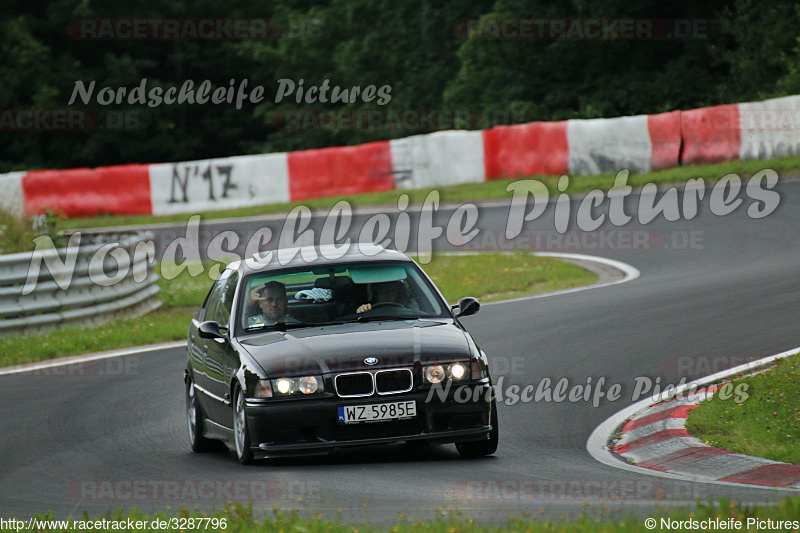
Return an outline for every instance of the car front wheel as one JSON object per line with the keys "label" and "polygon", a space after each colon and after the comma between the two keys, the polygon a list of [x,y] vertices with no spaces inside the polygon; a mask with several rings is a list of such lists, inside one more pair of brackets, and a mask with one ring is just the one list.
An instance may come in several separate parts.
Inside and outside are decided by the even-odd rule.
{"label": "car front wheel", "polygon": [[235,450],[238,461],[244,465],[252,463],[254,458],[250,448],[251,444],[247,424],[244,396],[241,388],[237,388],[233,408],[233,422],[234,430]]}

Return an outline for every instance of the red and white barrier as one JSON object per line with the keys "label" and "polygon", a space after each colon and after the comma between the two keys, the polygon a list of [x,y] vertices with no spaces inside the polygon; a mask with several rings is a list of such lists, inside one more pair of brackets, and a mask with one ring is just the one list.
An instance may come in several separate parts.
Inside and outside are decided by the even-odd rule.
{"label": "red and white barrier", "polygon": [[660,170],[680,166],[682,140],[681,135],[681,110],[648,116],[648,129],[651,147],[651,159],[650,164],[651,170]]}
{"label": "red and white barrier", "polygon": [[567,134],[567,121],[559,122],[538,122],[508,126],[499,126],[483,131],[485,171],[486,179],[507,178],[538,175],[557,175],[569,173],[569,152]]}
{"label": "red and white barrier", "polygon": [[48,207],[72,217],[102,214],[163,214],[190,213],[397,189],[408,189],[480,182],[493,179],[545,175],[613,173],[623,169],[639,172],[738,159],[760,159],[800,154],[800,95],[760,102],[736,104],[658,114],[603,119],[538,122],[497,127],[481,131],[445,131],[353,146],[172,163],[38,171],[0,175],[3,192],[0,208],[20,216],[42,213]]}
{"label": "red and white barrier", "polygon": [[29,171],[22,179],[22,185],[25,201],[23,213],[27,216],[43,213],[47,207],[71,217],[92,216],[100,214],[114,214],[127,215],[152,213],[149,184],[149,165],[133,165],[72,169],[66,170],[49,170]]}
{"label": "red and white barrier", "polygon": [[149,192],[153,215],[196,212],[287,202],[290,198],[287,158],[287,153],[268,154],[232,157],[188,162],[149,165]]}
{"label": "red and white barrier", "polygon": [[394,188],[389,141],[382,141],[357,146],[329,148],[292,152],[288,154],[290,201],[297,201],[312,198],[354,194],[358,193],[390,190]]}
{"label": "red and white barrier", "polygon": [[0,174],[0,191],[2,191],[2,195],[0,195],[0,210],[4,211],[15,217],[19,218],[24,215],[25,200],[22,185],[22,180],[26,172],[12,172],[5,174]]}
{"label": "red and white barrier", "polygon": [[681,141],[680,122],[680,111],[655,115],[642,115],[609,119],[573,120],[568,121],[567,131],[569,150],[569,173],[577,175],[590,175],[604,173],[615,173],[622,169],[626,169],[633,173],[642,173],[665,168],[671,168],[679,165]]}
{"label": "red and white barrier", "polygon": [[744,160],[749,159],[767,159],[800,154],[800,96],[790,96],[761,102],[739,104],[740,146],[740,158]]}
{"label": "red and white barrier", "polygon": [[624,167],[633,173],[650,172],[651,165],[652,144],[650,140],[647,115],[641,115],[609,119],[569,120],[567,128],[567,134],[569,150],[569,174],[586,175],[616,172]]}
{"label": "red and white barrier", "polygon": [[731,104],[685,111],[681,112],[681,137],[683,141],[681,164],[688,165],[720,162],[739,158],[740,150],[740,134],[739,109],[737,104]]}
{"label": "red and white barrier", "polygon": [[391,157],[395,186],[399,189],[415,189],[436,186],[444,186],[465,183],[479,183],[485,181],[483,149],[483,136],[481,131],[442,131],[430,134],[414,136],[390,141]]}

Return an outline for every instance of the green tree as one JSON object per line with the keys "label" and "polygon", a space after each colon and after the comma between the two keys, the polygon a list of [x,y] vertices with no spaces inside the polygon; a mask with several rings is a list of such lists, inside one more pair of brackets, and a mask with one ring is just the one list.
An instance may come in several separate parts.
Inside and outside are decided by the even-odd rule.
{"label": "green tree", "polygon": [[360,143],[410,135],[428,130],[385,130],[365,131],[361,129],[326,130],[311,129],[287,130],[281,119],[283,113],[301,110],[314,111],[344,109],[353,110],[436,110],[443,109],[443,89],[459,69],[456,53],[463,40],[455,27],[460,20],[479,17],[491,4],[490,0],[398,2],[383,0],[333,0],[328,4],[318,5],[310,9],[287,9],[280,13],[279,18],[294,20],[300,28],[318,27],[319,38],[298,39],[291,35],[281,37],[275,47],[267,43],[243,43],[242,48],[261,64],[260,77],[288,78],[298,82],[302,79],[305,87],[321,86],[327,78],[330,87],[337,86],[343,89],[390,86],[392,99],[385,105],[358,100],[349,104],[296,101],[293,97],[276,104],[273,100],[258,107],[258,113],[276,129],[262,145],[262,149],[274,151]]}
{"label": "green tree", "polygon": [[[792,84],[789,72],[800,56],[791,52],[797,43],[800,16],[793,1],[779,0],[765,3],[748,0],[736,0],[733,5],[722,8],[720,16],[721,31],[728,41],[723,46],[714,50],[716,57],[730,68],[730,75],[720,80],[719,87],[722,100],[728,102],[754,100],[800,92],[800,84]],[[787,79],[778,86],[778,80]]]}
{"label": "green tree", "polygon": [[514,110],[521,121],[605,117],[656,112],[713,103],[716,80],[727,75],[726,66],[713,64],[710,51],[720,38],[711,32],[698,33],[687,39],[661,38],[657,30],[678,20],[697,20],[710,23],[723,2],[708,2],[701,5],[687,1],[666,3],[653,1],[631,3],[619,0],[594,1],[564,0],[557,2],[518,0],[497,0],[491,13],[484,16],[484,23],[490,28],[492,19],[536,19],[545,21],[564,19],[633,19],[653,22],[653,39],[609,39],[556,38],[512,39],[478,38],[487,34],[479,34],[464,42],[459,52],[461,70],[446,89],[446,102],[453,105],[477,106],[491,115],[506,109]]}

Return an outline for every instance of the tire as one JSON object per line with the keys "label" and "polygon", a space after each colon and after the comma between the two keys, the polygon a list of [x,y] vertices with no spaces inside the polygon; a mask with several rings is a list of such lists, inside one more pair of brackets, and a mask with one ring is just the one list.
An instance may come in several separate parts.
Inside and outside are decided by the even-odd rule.
{"label": "tire", "polygon": [[201,408],[198,403],[195,395],[195,391],[191,378],[187,378],[186,389],[186,410],[188,431],[191,448],[195,453],[202,453],[210,451],[214,449],[215,442],[203,436],[203,423],[204,419]]}
{"label": "tire", "polygon": [[476,458],[494,454],[497,450],[499,439],[499,427],[496,404],[493,402],[491,410],[491,420],[492,428],[488,439],[484,439],[477,441],[469,441],[456,444],[457,450],[462,458]]}
{"label": "tire", "polygon": [[237,458],[240,464],[245,465],[252,464],[254,458],[251,448],[251,443],[247,423],[246,410],[244,402],[244,396],[241,388],[237,387],[233,407],[234,450]]}

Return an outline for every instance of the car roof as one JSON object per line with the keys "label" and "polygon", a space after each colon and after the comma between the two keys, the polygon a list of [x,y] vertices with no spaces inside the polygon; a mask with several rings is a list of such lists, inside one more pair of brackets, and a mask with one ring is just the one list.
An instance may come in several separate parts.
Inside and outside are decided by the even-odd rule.
{"label": "car roof", "polygon": [[[348,245],[338,246],[328,245],[293,247],[258,253],[246,259],[233,261],[225,268],[236,270],[243,274],[259,272],[266,272],[279,269],[309,266],[317,267],[344,263],[390,261],[413,262],[407,255],[396,250],[387,249],[372,243],[352,243]],[[345,253],[340,249],[346,246]],[[316,258],[308,261],[309,256]]]}

